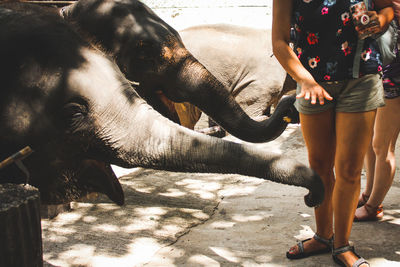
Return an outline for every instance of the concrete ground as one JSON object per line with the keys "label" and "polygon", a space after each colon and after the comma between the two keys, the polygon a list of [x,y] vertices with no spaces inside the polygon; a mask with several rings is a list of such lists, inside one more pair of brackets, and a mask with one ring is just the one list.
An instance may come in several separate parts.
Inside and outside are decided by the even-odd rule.
{"label": "concrete ground", "polygon": [[[285,251],[297,241],[312,236],[314,228],[313,209],[306,207],[302,199],[307,190],[238,175],[195,174],[166,172],[138,168],[127,170],[115,167],[125,192],[126,204],[120,208],[102,196],[92,201],[72,203],[73,210],[50,220],[42,220],[45,266],[233,266],[335,266],[329,254],[290,262],[285,256]],[[205,0],[190,1],[186,0],[145,0],[147,4],[163,19],[178,30],[197,24],[210,23],[228,23],[268,29],[271,24],[271,1]],[[351,237],[358,252],[374,266],[400,266],[400,173],[398,169],[395,181],[384,202],[384,219],[379,222],[355,223]],[[282,136],[272,142],[256,145],[262,148],[292,156],[307,165],[306,151],[299,127],[291,124]],[[366,179],[363,174],[362,186]]]}
{"label": "concrete ground", "polygon": [[[138,168],[130,170],[115,168],[120,177],[127,203],[122,207],[117,206],[102,196],[94,201],[82,203],[73,203],[73,210],[59,215],[51,220],[42,220],[45,266],[210,266],[335,266],[329,254],[295,261],[286,260],[285,252],[295,242],[312,236],[314,228],[313,209],[306,207],[303,201],[305,189],[238,175],[195,174],[158,171]],[[395,181],[384,202],[384,220],[377,222],[354,223],[351,239],[360,254],[374,266],[400,266],[400,248],[399,244],[400,228],[400,173],[398,169]],[[272,142],[256,145],[262,148],[294,157],[306,164],[306,153],[299,126],[291,125],[280,137]],[[363,187],[366,180],[363,174]]]}

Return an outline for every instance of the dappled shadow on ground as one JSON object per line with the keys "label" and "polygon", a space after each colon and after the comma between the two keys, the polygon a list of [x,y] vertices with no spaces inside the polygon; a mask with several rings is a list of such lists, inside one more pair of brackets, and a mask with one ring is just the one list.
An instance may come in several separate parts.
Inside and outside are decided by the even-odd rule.
{"label": "dappled shadow on ground", "polygon": [[[305,190],[294,187],[282,185],[270,182],[265,182],[248,195],[236,195],[226,196],[218,207],[211,220],[193,229],[186,235],[180,238],[178,242],[159,251],[146,266],[266,266],[334,266],[331,256],[327,254],[295,261],[288,260],[285,255],[286,251],[300,240],[311,237],[315,231],[313,209],[306,207],[303,201],[303,195]],[[373,266],[395,266],[400,263],[400,252],[398,244],[398,237],[400,233],[400,224],[399,220],[400,212],[398,204],[386,208],[384,221],[378,222],[358,223],[354,224],[351,239],[355,246],[358,253],[370,261]]]}
{"label": "dappled shadow on ground", "polygon": [[[299,241],[310,237],[314,234],[315,228],[313,208],[307,208],[302,199],[307,190],[302,188],[278,184],[267,181],[260,184],[247,193],[239,192],[227,192],[211,219],[205,223],[191,230],[188,234],[181,237],[178,242],[159,251],[146,266],[294,266],[334,266],[331,256],[327,254],[294,261],[287,260],[285,254],[288,249]],[[400,204],[399,200],[400,188],[393,186],[385,201],[385,216],[383,221],[378,222],[354,223],[351,239],[355,246],[358,253],[367,259],[374,266],[400,266],[400,250],[398,244],[398,236],[400,236]],[[258,145],[268,150],[283,153],[288,156],[293,157],[306,164],[307,155],[299,127],[293,127],[276,141]],[[365,183],[365,174],[363,174],[363,187]],[[399,181],[399,173],[395,178]],[[250,181],[245,178],[243,182]]]}
{"label": "dappled shadow on ground", "polygon": [[220,200],[219,192],[224,189],[227,183],[236,183],[239,179],[229,175],[187,174],[140,169],[136,169],[134,173],[120,178],[125,194],[125,205],[120,207],[112,203],[105,197],[101,196],[94,201],[83,203],[72,202],[73,211],[59,215],[53,220],[42,220],[44,251],[44,259],[50,264],[65,266],[102,266],[108,264],[118,264],[118,266],[130,266],[139,265],[148,260],[160,248],[176,241],[176,239],[190,228],[202,222],[210,217]]}
{"label": "dappled shadow on ground", "polygon": [[[101,197],[91,203],[74,203],[72,212],[59,215],[53,220],[43,220],[44,244],[44,253],[46,262],[55,266],[148,266],[332,266],[334,264],[329,254],[293,261],[286,260],[285,252],[298,241],[312,236],[315,231],[313,209],[304,205],[303,196],[308,192],[303,188],[284,185],[245,176],[229,175],[177,173],[140,169],[136,169],[133,173],[121,178],[126,198],[126,206],[118,207],[105,198]],[[394,184],[384,202],[384,220],[379,222],[355,223],[351,237],[358,253],[370,261],[373,266],[395,266],[400,263],[400,250],[398,244],[400,233],[400,201],[399,173],[397,173]],[[256,145],[264,149],[293,157],[306,164],[307,156],[299,127],[291,127],[275,141]],[[363,175],[363,187],[365,183],[365,175]]]}

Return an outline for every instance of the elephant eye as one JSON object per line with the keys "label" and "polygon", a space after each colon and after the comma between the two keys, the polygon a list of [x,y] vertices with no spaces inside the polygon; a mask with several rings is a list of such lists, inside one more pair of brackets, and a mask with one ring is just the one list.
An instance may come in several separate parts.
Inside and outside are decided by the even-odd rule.
{"label": "elephant eye", "polygon": [[63,110],[64,112],[64,116],[67,122],[72,123],[73,123],[80,119],[84,118],[87,114],[87,110],[85,106],[81,104],[75,103],[69,103],[65,105]]}

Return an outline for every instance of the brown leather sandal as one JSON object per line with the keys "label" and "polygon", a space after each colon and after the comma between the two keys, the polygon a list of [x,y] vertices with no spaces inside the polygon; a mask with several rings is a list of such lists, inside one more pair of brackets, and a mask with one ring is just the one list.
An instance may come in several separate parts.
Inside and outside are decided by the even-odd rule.
{"label": "brown leather sandal", "polygon": [[[372,207],[372,206],[368,204],[364,204],[364,205],[356,209],[355,215],[354,216],[354,220],[355,222],[366,221],[374,221],[381,220],[383,217],[383,207],[384,206],[380,205],[376,207]],[[363,208],[366,212],[366,216],[364,212],[363,211],[363,215],[358,214],[360,213]]]}
{"label": "brown leather sandal", "polygon": [[357,208],[358,208],[366,204],[370,196],[371,195],[367,195],[363,193],[362,193],[359,198]]}

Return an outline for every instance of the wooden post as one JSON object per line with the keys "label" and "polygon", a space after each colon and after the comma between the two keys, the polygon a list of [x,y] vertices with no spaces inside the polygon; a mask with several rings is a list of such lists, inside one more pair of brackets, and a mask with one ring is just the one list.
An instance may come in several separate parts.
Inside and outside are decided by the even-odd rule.
{"label": "wooden post", "polygon": [[39,191],[35,188],[28,185],[6,184],[0,184],[0,266],[17,267],[30,267],[43,266],[42,233],[40,211],[40,198]]}

